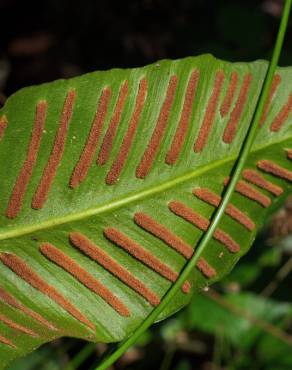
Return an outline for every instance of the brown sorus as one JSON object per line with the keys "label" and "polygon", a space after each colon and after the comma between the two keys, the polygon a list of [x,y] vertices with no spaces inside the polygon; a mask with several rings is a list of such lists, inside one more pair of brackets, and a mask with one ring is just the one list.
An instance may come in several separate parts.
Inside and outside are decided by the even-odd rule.
{"label": "brown sorus", "polygon": [[[154,271],[168,280],[172,282],[176,281],[178,277],[178,273],[172,270],[171,268],[161,261],[151,253],[145,249],[136,242],[129,238],[124,234],[118,230],[114,228],[104,228],[104,235],[110,240],[125,250],[131,255]],[[183,292],[187,294],[190,290],[190,283],[186,281],[182,287]]]}
{"label": "brown sorus", "polygon": [[272,84],[270,90],[267,100],[265,104],[264,109],[260,122],[260,126],[261,128],[266,120],[268,112],[274,95],[281,81],[281,77],[279,74],[275,74],[275,75],[273,78]]}
{"label": "brown sorus", "polygon": [[252,75],[249,73],[244,76],[244,77],[242,85],[239,94],[238,98],[232,111],[228,122],[224,131],[223,137],[223,141],[226,143],[230,144],[233,140],[235,137],[237,130],[240,118],[242,114],[247,98],[248,93],[251,83],[252,79]]}
{"label": "brown sorus", "polygon": [[70,235],[70,241],[79,249],[86,255],[97,262],[107,270],[147,300],[151,305],[155,306],[159,304],[160,300],[158,296],[150,289],[146,287],[144,283],[138,279],[131,273],[108,254],[90,240],[84,235],[78,232],[71,232]]}
{"label": "brown sorus", "polygon": [[224,80],[224,72],[220,70],[216,73],[212,94],[209,99],[203,120],[201,126],[197,139],[194,146],[194,150],[197,154],[202,151],[207,143],[208,138],[212,129],[219,101],[220,95],[222,88]]}
{"label": "brown sorus", "polygon": [[[264,207],[269,207],[271,203],[271,202],[270,198],[253,187],[243,180],[240,180],[237,184],[235,190],[235,191],[248,198],[258,203]],[[224,184],[227,185],[229,181],[229,177],[224,180]]]}
{"label": "brown sorus", "polygon": [[[255,227],[255,225],[253,221],[245,214],[232,204],[228,204],[225,210],[225,213],[229,215],[232,218],[237,221],[245,227],[250,231],[252,231]],[[218,195],[210,190],[206,188],[195,188],[197,189],[193,189],[193,194],[202,200],[213,206],[217,207],[220,205],[222,198]]]}
{"label": "brown sorus", "polygon": [[104,88],[101,94],[97,110],[91,126],[91,128],[85,145],[79,160],[74,169],[70,181],[70,188],[76,188],[86,178],[88,171],[93,161],[96,150],[102,131],[104,122],[106,115],[111,94],[111,89],[107,88]]}
{"label": "brown sorus", "polygon": [[46,201],[53,182],[57,172],[58,167],[62,158],[65,148],[66,141],[70,122],[73,111],[74,102],[76,97],[76,90],[70,90],[67,94],[64,105],[63,110],[61,115],[59,127],[57,132],[52,150],[47,164],[45,168],[39,184],[32,201],[32,208],[39,209],[43,207]]}
{"label": "brown sorus", "polygon": [[230,78],[229,87],[228,85],[227,91],[222,104],[220,108],[220,113],[222,118],[224,118],[228,113],[231,107],[232,101],[233,101],[238,82],[238,73],[236,72],[232,72]]}
{"label": "brown sorus", "polygon": [[101,297],[121,315],[124,316],[129,316],[130,313],[127,307],[106,287],[84,269],[71,258],[50,243],[42,243],[40,247],[40,251],[49,259],[55,263],[73,276],[85,286],[89,289],[94,293]]}
{"label": "brown sorus", "polygon": [[18,301],[9,293],[2,288],[0,286],[0,299],[7,304],[21,311],[25,314],[36,320],[45,326],[52,330],[56,330],[56,328],[39,314],[33,311]]}
{"label": "brown sorus", "polygon": [[90,329],[95,330],[94,326],[87,318],[83,316],[77,308],[73,305],[59,292],[52,286],[45,281],[34,271],[28,266],[26,262],[15,254],[7,253],[0,253],[0,260],[21,278],[36,289],[53,300],[76,319],[90,328]]}
{"label": "brown sorus", "polygon": [[[208,229],[210,223],[208,219],[194,211],[194,210],[188,207],[183,203],[179,201],[171,201],[168,206],[173,213],[189,222],[193,225],[199,228],[200,230],[205,231]],[[214,238],[218,241],[222,243],[231,253],[236,253],[240,251],[240,246],[226,233],[220,229],[217,229],[214,234]]]}
{"label": "brown sorus", "polygon": [[257,163],[257,167],[262,170],[273,175],[289,181],[292,181],[292,171],[289,170],[281,166],[280,166],[274,162],[269,160],[261,160]]}
{"label": "brown sorus", "polygon": [[160,112],[156,125],[150,140],[147,147],[137,168],[136,173],[136,178],[145,178],[150,170],[163,138],[167,125],[172,106],[174,100],[177,84],[177,76],[173,75],[170,79],[165,98],[162,106]]}
{"label": "brown sorus", "polygon": [[0,314],[0,321],[4,323],[6,325],[13,329],[34,337],[38,337],[38,334],[34,332],[34,331],[15,322],[10,319],[4,315],[2,314]]}
{"label": "brown sorus", "polygon": [[0,342],[4,344],[9,345],[11,347],[15,349],[17,348],[16,345],[13,344],[10,340],[5,337],[1,335],[0,336]]}
{"label": "brown sorus", "polygon": [[97,165],[104,165],[108,161],[113,144],[117,131],[118,127],[120,123],[122,114],[125,104],[128,92],[128,83],[126,80],[122,85],[112,118],[111,119],[100,149],[97,161]]}
{"label": "brown sorus", "polygon": [[147,85],[147,81],[144,77],[140,82],[138,92],[134,109],[127,131],[124,137],[119,151],[106,177],[106,184],[111,185],[116,183],[121,173],[130,151],[136,132],[140,118],[144,105],[147,93],[148,86]]}
{"label": "brown sorus", "polygon": [[287,120],[292,110],[292,93],[290,93],[290,94],[287,101],[283,106],[279,112],[276,116],[271,125],[270,128],[271,131],[275,132],[279,131]]}
{"label": "brown sorus", "polygon": [[0,119],[0,141],[1,141],[5,133],[6,127],[7,129],[8,122],[7,118],[5,117],[7,116],[2,116]]}
{"label": "brown sorus", "polygon": [[267,180],[262,176],[255,170],[249,169],[245,169],[243,172],[243,178],[249,182],[261,188],[266,190],[276,196],[280,196],[283,192],[283,188],[279,186],[274,184]]}
{"label": "brown sorus", "polygon": [[186,258],[190,259],[193,253],[193,248],[176,235],[174,234],[167,228],[156,221],[148,215],[142,212],[139,212],[134,215],[134,219],[136,223],[142,228],[156,237],[162,240],[168,245]]}
{"label": "brown sorus", "polygon": [[40,101],[37,105],[35,114],[34,125],[28,150],[26,158],[21,168],[15,184],[11,194],[10,198],[6,212],[6,216],[11,219],[16,217],[20,211],[22,206],[26,190],[31,177],[35,166],[42,137],[43,132],[45,125],[47,109],[47,101]]}
{"label": "brown sorus", "polygon": [[[142,212],[137,212],[134,217],[135,222],[146,231],[165,242],[169,246],[186,258],[189,259],[192,257],[194,251],[192,247],[176,235],[174,234],[167,228],[154,220],[148,215]],[[202,258],[200,258],[197,264],[198,269],[207,277],[210,278],[216,275],[216,271]]]}
{"label": "brown sorus", "polygon": [[210,279],[216,276],[217,272],[216,271],[204,258],[200,258],[197,263],[197,267],[206,277]]}
{"label": "brown sorus", "polygon": [[194,99],[196,92],[198,84],[200,74],[198,70],[194,70],[191,74],[187,87],[186,92],[184,98],[183,106],[179,122],[169,150],[166,156],[165,161],[167,164],[171,165],[175,164],[178,159],[186,137],[188,129],[191,116]]}

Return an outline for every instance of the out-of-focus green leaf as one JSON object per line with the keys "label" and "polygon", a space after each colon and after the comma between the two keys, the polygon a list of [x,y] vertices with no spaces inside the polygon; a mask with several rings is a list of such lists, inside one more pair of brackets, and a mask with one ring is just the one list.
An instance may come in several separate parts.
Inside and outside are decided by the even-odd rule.
{"label": "out-of-focus green leaf", "polygon": [[[198,294],[186,310],[186,325],[190,328],[195,328],[211,334],[218,332],[230,340],[232,344],[238,347],[247,349],[254,345],[254,344],[263,333],[263,330],[254,323],[222,306],[204,294]],[[238,307],[253,316],[254,318],[263,320],[267,322],[277,323],[277,320],[292,314],[292,304],[276,302],[250,293],[241,293],[239,294],[231,294],[224,296],[227,301]]]}

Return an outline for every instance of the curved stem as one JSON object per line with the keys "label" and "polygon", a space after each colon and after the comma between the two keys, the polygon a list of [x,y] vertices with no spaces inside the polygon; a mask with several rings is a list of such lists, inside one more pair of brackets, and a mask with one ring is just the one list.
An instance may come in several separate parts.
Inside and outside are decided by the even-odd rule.
{"label": "curved stem", "polygon": [[274,48],[272,57],[265,79],[248,132],[244,141],[237,161],[234,167],[233,174],[220,205],[215,212],[210,225],[207,231],[202,238],[194,254],[182,271],[178,279],[167,292],[161,302],[148,316],[132,335],[117,345],[115,349],[102,360],[101,364],[97,366],[95,370],[105,370],[110,366],[128,350],[135,343],[142,333],[150,327],[159,315],[167,306],[176,294],[195,266],[202,253],[211,239],[229,202],[241,174],[255,138],[259,124],[269,92],[274,74],[277,66],[287,27],[291,6],[292,0],[286,0],[276,41]]}

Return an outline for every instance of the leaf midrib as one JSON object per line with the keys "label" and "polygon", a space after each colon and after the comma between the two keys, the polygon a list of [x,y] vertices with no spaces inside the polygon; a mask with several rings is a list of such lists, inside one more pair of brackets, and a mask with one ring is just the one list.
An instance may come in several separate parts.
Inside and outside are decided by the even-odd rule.
{"label": "leaf midrib", "polygon": [[[80,220],[92,216],[117,209],[118,208],[129,204],[138,200],[144,199],[149,196],[162,192],[205,173],[226,163],[236,160],[237,154],[200,167],[195,170],[182,175],[163,183],[141,191],[131,195],[119,198],[110,202],[105,203],[99,206],[76,213],[60,217],[59,217],[32,225],[19,227],[13,230],[6,231],[0,234],[0,241],[19,237],[41,230],[47,229],[67,223]],[[289,136],[281,140],[265,145],[259,146],[250,152],[253,153],[260,151],[270,146],[279,144],[280,143],[289,140]]]}

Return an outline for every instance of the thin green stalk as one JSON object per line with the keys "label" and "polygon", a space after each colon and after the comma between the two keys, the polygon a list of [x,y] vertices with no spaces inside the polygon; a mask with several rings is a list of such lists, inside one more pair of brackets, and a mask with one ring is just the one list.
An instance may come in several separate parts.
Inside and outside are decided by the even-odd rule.
{"label": "thin green stalk", "polygon": [[96,344],[94,343],[89,343],[83,347],[74,357],[67,365],[64,370],[74,370],[78,368],[96,349]]}
{"label": "thin green stalk", "polygon": [[132,335],[117,345],[115,349],[111,353],[104,356],[100,365],[94,370],[105,370],[124,354],[132,345],[134,345],[142,333],[152,325],[159,315],[167,306],[176,294],[195,266],[202,253],[211,239],[231,198],[236,185],[240,177],[246,161],[257,133],[258,126],[263,112],[266,100],[267,100],[272,81],[279,59],[290,13],[292,0],[286,0],[283,11],[276,41],[274,48],[272,57],[256,107],[255,112],[246,137],[244,141],[237,161],[234,167],[233,175],[224,195],[222,202],[215,212],[211,223],[207,231],[202,238],[193,256],[186,265],[177,280],[166,293],[159,306],[154,309],[137,329],[133,333]]}

